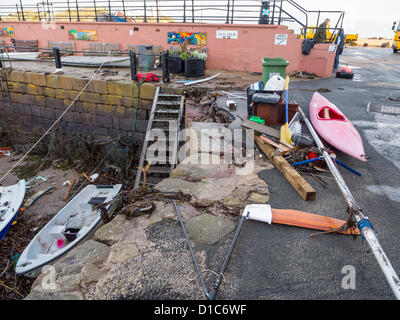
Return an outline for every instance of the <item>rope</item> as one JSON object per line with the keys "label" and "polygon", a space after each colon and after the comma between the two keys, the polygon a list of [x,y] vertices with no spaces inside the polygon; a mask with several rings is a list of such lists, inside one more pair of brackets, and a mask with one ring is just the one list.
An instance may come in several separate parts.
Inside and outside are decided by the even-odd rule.
{"label": "rope", "polygon": [[357,223],[358,228],[360,232],[360,234],[363,240],[365,240],[365,239],[362,234],[363,229],[367,227],[371,228],[375,233],[376,234],[377,234],[372,223],[369,221],[368,217],[366,217],[362,219]]}
{"label": "rope", "polygon": [[[106,61],[104,61],[95,72],[91,79],[88,82],[71,103],[60,116],[50,127],[39,139],[24,155],[24,156],[17,161],[14,166],[13,165],[9,171],[4,175],[1,177],[0,182],[12,172],[27,156],[43,139],[44,137],[48,135],[55,126],[61,119],[69,110],[71,107],[94,79],[94,78],[100,70]],[[108,55],[109,57],[110,55],[110,51]]]}
{"label": "rope", "polygon": [[[195,277],[191,278],[192,273],[196,272],[196,270],[194,270],[190,272],[187,277],[188,281],[193,281],[198,278],[198,274],[195,275]],[[218,276],[218,273],[212,270],[208,269],[202,269],[201,272],[207,272],[212,273],[217,276]],[[225,281],[225,277],[223,274],[223,281]]]}

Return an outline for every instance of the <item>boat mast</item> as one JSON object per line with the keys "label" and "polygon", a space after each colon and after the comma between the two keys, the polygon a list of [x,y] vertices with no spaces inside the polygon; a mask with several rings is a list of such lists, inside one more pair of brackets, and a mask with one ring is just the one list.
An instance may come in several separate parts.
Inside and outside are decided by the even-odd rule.
{"label": "boat mast", "polygon": [[400,300],[400,280],[395,271],[390,261],[386,255],[378,240],[372,224],[362,211],[356,202],[345,182],[316,132],[300,107],[299,111],[316,143],[323,155],[328,166],[349,206],[350,211],[353,215],[356,221],[361,234],[367,242],[371,249],[392,290],[397,300]]}

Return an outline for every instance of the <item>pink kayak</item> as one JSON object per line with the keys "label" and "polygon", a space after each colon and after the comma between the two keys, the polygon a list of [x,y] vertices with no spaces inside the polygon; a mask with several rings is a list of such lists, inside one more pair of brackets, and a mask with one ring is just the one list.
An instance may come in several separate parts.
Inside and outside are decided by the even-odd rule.
{"label": "pink kayak", "polygon": [[353,157],[362,161],[367,161],[362,140],[359,134],[355,128],[342,112],[333,104],[317,92],[313,96],[311,100],[309,109],[311,121],[314,128],[320,136],[322,138],[333,147]]}

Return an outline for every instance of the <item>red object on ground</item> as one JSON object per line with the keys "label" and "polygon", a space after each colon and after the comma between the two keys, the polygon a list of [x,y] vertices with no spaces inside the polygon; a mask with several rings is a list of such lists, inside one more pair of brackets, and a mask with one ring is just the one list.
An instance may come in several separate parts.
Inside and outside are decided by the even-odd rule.
{"label": "red object on ground", "polygon": [[[318,156],[315,152],[311,151],[310,151],[307,156],[308,161],[309,160],[313,159],[318,158]],[[316,161],[315,160],[314,165],[321,166],[323,163],[323,161]]]}
{"label": "red object on ground", "polygon": [[158,81],[161,79],[158,76],[152,73],[147,73],[145,74],[137,74],[137,78],[139,82],[145,82]]}
{"label": "red object on ground", "polygon": [[341,78],[352,79],[354,77],[354,73],[352,71],[350,67],[343,67],[336,73],[336,77]]}
{"label": "red object on ground", "polygon": [[[343,226],[347,221],[328,217],[300,211],[287,209],[272,209],[272,223],[288,225],[295,226],[317,230],[326,231],[331,231],[339,228]],[[338,231],[342,234],[353,235],[359,235],[360,233],[359,229],[357,228],[354,230]]]}
{"label": "red object on ground", "polygon": [[0,157],[7,155],[10,155],[11,148],[9,147],[0,147]]}
{"label": "red object on ground", "polygon": [[342,67],[339,72],[346,73],[352,73],[352,71],[350,67]]}
{"label": "red object on ground", "polygon": [[362,140],[358,132],[352,124],[338,108],[324,97],[316,92],[312,97],[309,108],[311,121],[314,128],[319,135],[329,144],[339,150],[353,157],[362,161],[367,161]]}

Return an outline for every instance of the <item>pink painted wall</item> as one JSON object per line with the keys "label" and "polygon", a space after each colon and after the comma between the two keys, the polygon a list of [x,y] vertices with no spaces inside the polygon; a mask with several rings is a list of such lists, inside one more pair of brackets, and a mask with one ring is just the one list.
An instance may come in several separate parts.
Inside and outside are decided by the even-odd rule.
{"label": "pink painted wall", "polygon": [[[121,50],[126,50],[128,44],[143,44],[160,45],[164,50],[172,46],[167,43],[167,33],[172,31],[177,32],[207,32],[207,43],[208,53],[207,68],[237,71],[262,71],[261,58],[266,57],[281,57],[291,62],[287,71],[306,71],[322,77],[331,77],[335,54],[328,52],[329,45],[316,45],[308,56],[302,55],[301,50],[302,41],[290,30],[283,26],[270,25],[220,24],[161,23],[132,23],[96,22],[75,22],[55,23],[55,29],[44,28],[40,22],[10,22],[0,21],[0,27],[13,27],[16,40],[39,40],[39,47],[46,47],[48,41],[68,41],[68,29],[72,28],[79,31],[88,30],[97,30],[98,42],[103,43],[121,43]],[[238,30],[238,39],[216,39],[216,30]],[[288,42],[286,46],[274,45],[275,34],[288,34]],[[75,50],[81,50],[89,47],[89,41],[75,41]],[[140,28],[130,36],[130,32],[135,27]],[[10,39],[6,37],[0,37],[8,44]]]}

